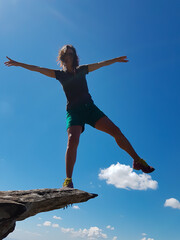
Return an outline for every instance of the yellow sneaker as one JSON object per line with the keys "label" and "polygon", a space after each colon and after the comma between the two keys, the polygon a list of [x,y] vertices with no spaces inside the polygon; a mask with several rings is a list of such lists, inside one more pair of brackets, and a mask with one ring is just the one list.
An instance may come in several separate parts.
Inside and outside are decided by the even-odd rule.
{"label": "yellow sneaker", "polygon": [[63,187],[74,188],[72,180],[72,178],[66,178],[63,184]]}
{"label": "yellow sneaker", "polygon": [[133,161],[133,169],[137,170],[141,170],[145,173],[150,173],[154,171],[156,169],[154,168],[153,167],[148,165],[145,160],[141,159],[137,160],[139,161]]}

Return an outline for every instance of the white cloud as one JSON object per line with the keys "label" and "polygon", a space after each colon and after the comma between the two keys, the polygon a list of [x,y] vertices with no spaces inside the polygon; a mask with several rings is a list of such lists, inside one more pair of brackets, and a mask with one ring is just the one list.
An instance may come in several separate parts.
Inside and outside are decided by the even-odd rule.
{"label": "white cloud", "polygon": [[158,185],[157,181],[153,180],[152,179],[150,175],[146,174],[136,174],[131,167],[127,165],[121,164],[119,162],[115,165],[116,164],[112,164],[109,168],[105,169],[101,169],[101,170],[98,176],[99,176],[99,179],[104,180],[106,180],[106,183],[114,185],[117,188],[127,189],[140,190],[147,190],[148,188],[153,189],[157,189]]}
{"label": "white cloud", "polygon": [[52,227],[55,228],[59,228],[59,224],[52,224]]}
{"label": "white cloud", "polygon": [[51,226],[51,222],[50,221],[46,221],[42,224],[45,226]]}
{"label": "white cloud", "polygon": [[71,208],[76,209],[80,209],[79,206],[75,205]]}
{"label": "white cloud", "polygon": [[154,240],[154,238],[147,238],[145,237],[140,240]]}
{"label": "white cloud", "polygon": [[114,236],[112,240],[117,240],[117,236]]}
{"label": "white cloud", "polygon": [[173,198],[169,198],[171,199],[167,199],[165,202],[164,206],[166,207],[170,207],[180,209],[180,203],[177,199]]}
{"label": "white cloud", "polygon": [[147,234],[146,233],[142,233],[142,236],[146,236]]}
{"label": "white cloud", "polygon": [[62,218],[57,216],[53,216],[53,218],[58,220],[62,220]]}
{"label": "white cloud", "polygon": [[[49,221],[45,221],[43,224],[43,226],[56,228],[59,228],[59,224],[56,224]],[[37,226],[40,226],[38,227],[42,226],[41,224],[37,224]]]}
{"label": "white cloud", "polygon": [[63,228],[62,226],[61,231],[64,233],[73,233],[74,232],[74,228]]}
{"label": "white cloud", "polygon": [[109,225],[105,227],[108,229],[113,230],[114,230],[114,227],[112,227]]}
{"label": "white cloud", "polygon": [[101,232],[103,231],[97,227],[91,227],[88,229],[80,229],[77,231],[74,230],[74,228],[61,228],[61,231],[65,233],[72,233],[70,234],[74,237],[80,237],[86,239],[92,240],[96,240],[98,238],[105,238],[103,239],[107,238],[107,235]]}

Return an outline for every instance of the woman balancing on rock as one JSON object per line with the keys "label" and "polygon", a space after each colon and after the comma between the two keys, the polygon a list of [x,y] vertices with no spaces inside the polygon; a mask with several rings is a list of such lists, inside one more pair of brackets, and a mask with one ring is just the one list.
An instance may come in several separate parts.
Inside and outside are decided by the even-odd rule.
{"label": "woman balancing on rock", "polygon": [[118,62],[128,62],[127,57],[125,56],[119,57],[105,61],[100,62],[92,64],[83,65],[79,65],[79,60],[77,55],[76,50],[72,45],[66,45],[59,51],[58,60],[62,65],[62,70],[54,70],[26,64],[15,61],[7,57],[9,61],[5,62],[5,66],[19,66],[29,70],[38,72],[43,74],[49,77],[55,78],[61,83],[67,99],[66,114],[68,140],[66,154],[65,158],[66,162],[66,178],[63,184],[63,187],[68,187],[73,188],[72,175],[74,166],[76,159],[78,145],[80,136],[84,129],[85,124],[88,124],[97,129],[107,133],[112,136],[115,140],[119,147],[126,151],[133,159],[133,168],[137,170],[141,170],[145,173],[152,173],[155,169],[147,164],[143,159],[139,157],[135,151],[130,143],[117,126],[95,105],[89,92],[85,75],[100,68]]}

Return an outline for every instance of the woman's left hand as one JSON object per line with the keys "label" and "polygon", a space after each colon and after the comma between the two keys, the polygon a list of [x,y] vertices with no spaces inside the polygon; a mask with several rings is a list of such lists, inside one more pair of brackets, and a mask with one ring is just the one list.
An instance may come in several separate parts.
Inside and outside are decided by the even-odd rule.
{"label": "woman's left hand", "polygon": [[116,58],[116,61],[119,62],[128,62],[130,60],[127,60],[127,56],[123,56]]}

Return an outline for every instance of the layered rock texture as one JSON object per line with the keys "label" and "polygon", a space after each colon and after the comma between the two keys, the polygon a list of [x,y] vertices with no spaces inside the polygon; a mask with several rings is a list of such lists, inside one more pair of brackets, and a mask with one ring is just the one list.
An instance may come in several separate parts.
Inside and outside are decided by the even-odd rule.
{"label": "layered rock texture", "polygon": [[44,212],[62,208],[65,208],[70,205],[76,203],[85,202],[92,198],[97,197],[97,194],[93,194],[76,189],[64,188],[60,189],[41,189],[21,191],[0,191],[0,240],[6,237],[10,233],[14,231],[16,223],[16,221],[20,221],[37,214],[41,212]]}

